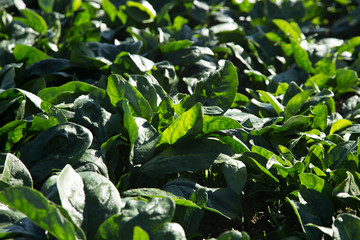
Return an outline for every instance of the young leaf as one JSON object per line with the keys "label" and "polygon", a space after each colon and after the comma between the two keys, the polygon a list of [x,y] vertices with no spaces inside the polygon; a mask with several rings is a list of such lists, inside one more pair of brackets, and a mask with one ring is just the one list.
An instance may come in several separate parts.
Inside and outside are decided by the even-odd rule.
{"label": "young leaf", "polygon": [[43,52],[37,49],[30,46],[22,45],[16,45],[13,51],[14,56],[16,60],[20,61],[24,61],[26,62],[26,66],[30,66],[32,64],[42,60],[48,59],[52,58]]}
{"label": "young leaf", "polygon": [[278,116],[282,116],[281,115],[284,111],[284,107],[272,94],[261,90],[257,90],[257,92],[259,92],[261,96],[260,97],[263,101],[271,104],[271,105],[274,109],[277,112]]}
{"label": "young leaf", "polygon": [[129,107],[129,103],[127,99],[123,99],[118,102],[118,104],[117,104],[121,110],[122,109],[124,115],[123,119],[125,128],[127,129],[129,137],[131,156],[131,161],[133,157],[134,146],[136,139],[137,141],[138,135],[138,127]]}
{"label": "young leaf", "polygon": [[133,230],[133,238],[131,239],[136,240],[150,240],[149,236],[146,231],[141,228],[142,227],[136,226],[135,226]]}
{"label": "young leaf", "polygon": [[182,114],[161,134],[161,138],[158,145],[166,143],[169,144],[173,144],[183,137],[188,136],[195,136],[200,133],[203,127],[203,111],[201,103],[197,103],[191,108]]}
{"label": "young leaf", "polygon": [[322,104],[319,104],[317,105],[311,109],[311,111],[315,116],[313,120],[312,128],[318,128],[322,131],[326,131],[325,130],[327,126],[327,122],[328,110],[326,106]]}
{"label": "young leaf", "polygon": [[242,126],[235,120],[227,117],[219,116],[212,116],[204,115],[203,118],[203,128],[202,130],[204,134],[218,131],[222,130],[233,129],[241,128]]}
{"label": "young leaf", "polygon": [[340,119],[338,120],[334,123],[332,124],[330,129],[329,134],[330,135],[337,131],[352,125],[352,122],[346,119]]}
{"label": "young leaf", "polygon": [[312,92],[311,90],[306,90],[297,94],[290,99],[285,108],[285,118],[288,119],[296,114],[306,102],[309,99]]}
{"label": "young leaf", "polygon": [[17,17],[14,19],[20,21],[23,23],[34,29],[36,31],[43,35],[46,33],[47,29],[47,25],[44,19],[38,14],[32,10],[28,9],[24,9],[20,11],[24,14],[25,18],[21,18]]}
{"label": "young leaf", "polygon": [[314,71],[312,67],[312,64],[309,58],[307,51],[301,47],[299,43],[291,39],[290,38],[291,44],[291,45],[295,59],[296,62],[299,67],[303,69],[309,73],[311,73]]}
{"label": "young leaf", "polygon": [[39,7],[45,12],[48,13],[52,12],[55,1],[56,0],[38,0]]}
{"label": "young leaf", "polygon": [[284,33],[292,39],[298,42],[301,40],[301,32],[300,32],[298,27],[293,26],[286,21],[281,19],[273,19],[273,23]]}
{"label": "young leaf", "polygon": [[130,105],[132,106],[138,117],[142,117],[148,120],[151,120],[153,113],[152,109],[149,103],[140,92],[121,76],[116,74],[111,74],[108,79],[107,92],[110,98],[111,103],[116,106],[119,101],[125,98],[129,101]]}

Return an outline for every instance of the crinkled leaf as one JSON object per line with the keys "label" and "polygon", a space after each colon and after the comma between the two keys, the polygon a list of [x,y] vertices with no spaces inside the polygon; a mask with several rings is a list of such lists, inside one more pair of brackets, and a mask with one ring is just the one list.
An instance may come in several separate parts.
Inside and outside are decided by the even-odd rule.
{"label": "crinkled leaf", "polygon": [[62,169],[67,164],[74,164],[81,156],[90,145],[92,143],[93,135],[89,130],[77,124],[71,123],[63,123],[42,132],[32,141],[24,146],[21,150],[21,159],[28,168],[35,182],[36,183],[45,178],[50,173],[52,169]]}

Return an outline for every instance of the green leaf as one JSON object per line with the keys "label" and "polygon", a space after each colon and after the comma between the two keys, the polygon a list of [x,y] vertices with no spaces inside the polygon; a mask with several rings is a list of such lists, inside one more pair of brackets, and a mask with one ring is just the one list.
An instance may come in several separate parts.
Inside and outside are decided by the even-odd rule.
{"label": "green leaf", "polygon": [[135,118],[135,121],[137,125],[138,129],[138,136],[134,143],[134,163],[137,164],[146,162],[154,156],[157,144],[160,139],[160,135],[157,131],[149,122],[142,118]]}
{"label": "green leaf", "polygon": [[259,92],[261,96],[260,97],[262,101],[266,102],[271,104],[271,105],[274,109],[277,112],[278,116],[282,116],[281,115],[284,111],[284,107],[272,94],[261,90],[257,90],[257,92]]}
{"label": "green leaf", "polygon": [[26,25],[27,25],[32,28],[39,33],[43,35],[45,35],[45,34],[47,30],[47,25],[44,19],[38,14],[32,10],[28,9],[23,9],[21,11],[25,17],[25,18],[14,17],[16,18],[14,19],[20,21]]}
{"label": "green leaf", "polygon": [[134,144],[138,137],[138,127],[129,107],[129,103],[127,99],[123,99],[118,102],[119,109],[120,108],[121,108],[123,112],[124,116],[123,117],[124,127],[127,129],[129,138],[131,155],[132,153],[133,155]]}
{"label": "green leaf", "polygon": [[140,1],[127,1],[126,4],[126,10],[129,16],[134,20],[141,23],[149,23],[153,22],[155,18],[157,13],[156,12],[152,5],[147,1],[143,0],[138,0]]}
{"label": "green leaf", "polygon": [[74,164],[91,144],[93,137],[92,133],[87,129],[78,124],[70,123],[63,123],[42,132],[32,141],[21,148],[21,159],[28,168],[34,180],[34,183],[37,183],[43,179],[54,169],[61,169],[67,165],[65,164]]}
{"label": "green leaf", "polygon": [[347,213],[342,213],[337,216],[333,224],[334,238],[336,240],[340,240],[345,239],[354,240],[359,237],[360,231],[360,218],[354,215]]}
{"label": "green leaf", "polygon": [[133,189],[127,190],[121,193],[122,197],[139,197],[137,196],[153,198],[154,197],[169,197],[173,199],[176,205],[184,206],[199,209],[204,206],[201,206],[197,205],[195,201],[190,200],[186,200],[186,199],[175,195],[169,192],[160,189],[154,188],[135,188],[137,189]]}
{"label": "green leaf", "polygon": [[102,100],[106,98],[106,91],[95,86],[88,84],[84,82],[76,81],[71,81],[58,87],[51,87],[45,88],[39,91],[37,95],[42,99],[50,103],[55,104],[74,103],[75,99],[82,95],[93,94],[94,97],[97,97]]}
{"label": "green leaf", "polygon": [[354,70],[346,69],[337,69],[335,78],[337,85],[334,90],[335,91],[339,91],[337,92],[343,93],[349,90],[349,88],[351,88],[359,84],[359,79],[357,74]]}
{"label": "green leaf", "polygon": [[303,85],[308,86],[313,86],[314,88],[317,87],[321,89],[322,88],[326,85],[331,78],[327,75],[322,73],[320,73],[313,76],[306,80],[305,84]]}
{"label": "green leaf", "polygon": [[55,0],[38,0],[39,7],[45,12],[48,13],[52,12],[54,4],[55,4]]}
{"label": "green leaf", "polygon": [[177,173],[187,171],[195,172],[207,169],[213,164],[224,162],[231,158],[227,155],[231,155],[232,151],[230,147],[223,144],[218,141],[210,139],[204,139],[198,140],[189,141],[166,148],[165,150],[155,157],[147,162],[140,168],[140,172],[143,173],[152,178],[162,178],[168,174]]}
{"label": "green leaf", "polygon": [[328,110],[326,106],[322,104],[319,104],[317,105],[311,109],[311,112],[315,115],[313,120],[312,127],[313,128],[318,128],[322,131],[325,131],[327,124]]}
{"label": "green leaf", "polygon": [[211,72],[209,76],[205,76],[205,80],[201,81],[196,85],[194,94],[191,99],[192,101],[201,102],[205,106],[218,106],[224,111],[228,110],[231,106],[235,98],[237,90],[238,82],[238,78],[236,70],[233,64],[229,61],[224,60],[220,60],[218,63],[219,65],[215,71]]}
{"label": "green leaf", "polygon": [[184,40],[173,41],[165,43],[164,43],[160,45],[159,46],[160,51],[163,53],[167,53],[179,50],[183,48],[186,48],[192,45],[195,42],[190,41],[186,39]]}
{"label": "green leaf", "polygon": [[[269,171],[265,168],[266,163],[262,161],[262,156],[252,153],[245,152],[242,156],[238,158],[246,165],[248,169],[252,169],[256,171],[257,173],[261,175],[262,181],[264,181],[264,183],[276,186],[279,184],[279,180]],[[265,161],[268,159],[264,159]]]}
{"label": "green leaf", "polygon": [[349,153],[355,149],[356,149],[357,145],[357,143],[353,141],[349,141],[347,142],[343,142],[338,144],[333,148],[330,151],[325,157],[325,163],[329,168],[333,170],[339,168]]}
{"label": "green leaf", "polygon": [[59,124],[67,122],[67,120],[63,112],[62,112],[57,108],[51,104],[45,101],[41,101],[41,109],[47,114],[41,115],[39,114],[38,116],[34,115],[33,118],[31,126],[29,130],[34,131],[43,131],[47,129],[55,126]]}
{"label": "green leaf", "polygon": [[138,90],[134,87],[122,77],[116,74],[111,74],[108,79],[107,92],[110,98],[111,103],[116,106],[119,101],[126,98],[129,102],[131,106],[134,110],[138,117],[142,117],[148,120],[152,119],[153,113],[152,109],[149,103]]}
{"label": "green leaf", "polygon": [[311,189],[321,193],[329,197],[333,196],[332,195],[332,189],[328,182],[316,175],[311,173],[301,173],[300,175],[299,173],[299,178],[301,185],[304,185],[307,189]]}
{"label": "green leaf", "polygon": [[73,223],[67,219],[55,205],[49,201],[39,192],[35,190],[31,189],[27,187],[17,186],[13,186],[15,187],[8,188],[0,192],[0,201],[4,203],[10,207],[19,211],[23,213],[34,222],[42,228],[50,233],[54,236],[59,239],[76,239],[76,233],[74,229]]}
{"label": "green leaf", "polygon": [[175,120],[174,116],[175,112],[174,107],[170,98],[169,97],[165,97],[160,103],[152,119],[152,124],[156,127],[159,132],[162,132],[172,124]]}
{"label": "green leaf", "polygon": [[307,51],[301,47],[299,43],[291,39],[290,38],[291,44],[291,45],[295,59],[296,62],[299,67],[303,69],[309,73],[313,73],[314,69],[312,68],[312,64],[309,58]]}
{"label": "green leaf", "polygon": [[162,224],[162,225],[154,230],[150,233],[152,235],[152,239],[157,240],[169,239],[170,240],[186,240],[186,236],[184,231],[181,225],[177,223],[168,223],[169,222]]}
{"label": "green leaf", "polygon": [[200,133],[203,127],[203,109],[201,103],[197,103],[187,111],[183,113],[161,134],[161,138],[158,145],[165,143],[169,144],[173,144],[182,138],[191,136],[193,137]]}
{"label": "green leaf", "polygon": [[351,172],[347,171],[346,170],[347,177],[345,180],[336,187],[334,188],[333,193],[336,196],[340,198],[346,199],[347,198],[352,198],[357,200],[360,201],[360,189],[358,184],[355,179],[353,174]]}
{"label": "green leaf", "polygon": [[354,37],[352,37],[352,38],[348,40],[338,48],[337,52],[340,54],[346,51],[350,52],[352,53],[357,46],[360,45],[360,37],[358,36]]}
{"label": "green leaf", "polygon": [[101,5],[104,10],[110,19],[112,23],[113,22],[114,22],[117,16],[117,11],[116,7],[112,4],[110,0],[103,0],[102,2],[101,0]]}
{"label": "green leaf", "polygon": [[107,137],[111,130],[107,128],[110,122],[111,114],[102,107],[99,102],[94,100],[88,95],[82,95],[74,101],[74,105],[73,108],[75,113],[74,116],[74,122],[80,124],[89,129],[93,133],[95,138],[102,142],[106,141]]}
{"label": "green leaf", "polygon": [[218,240],[250,240],[250,236],[245,232],[240,232],[236,230],[230,230],[223,233],[215,239]]}
{"label": "green leaf", "polygon": [[[61,202],[69,213],[71,218],[75,220],[76,224],[80,224],[85,233],[87,238],[92,238],[101,224],[112,216],[119,213],[125,204],[122,200],[118,191],[112,182],[103,176],[97,173],[88,171],[77,173],[68,167],[64,170],[63,170],[60,176],[54,175],[47,180],[42,187],[42,191],[51,194],[59,194]],[[71,186],[73,184],[76,186]]]}
{"label": "green leaf", "polygon": [[101,224],[96,235],[96,239],[133,239],[133,227],[138,226],[144,230],[149,233],[154,229],[158,227],[162,224],[170,221],[174,215],[175,209],[175,202],[170,198],[166,197],[164,198],[153,198],[147,203],[143,201],[137,200],[130,200],[120,214],[115,215],[111,217]]}
{"label": "green leaf", "polygon": [[72,219],[75,224],[80,228],[84,219],[85,199],[84,184],[81,178],[70,165],[66,165],[59,175],[57,182],[57,186],[62,207],[68,212]]}
{"label": "green leaf", "polygon": [[288,119],[296,114],[307,101],[312,93],[312,91],[310,90],[306,90],[297,94],[290,99],[285,108],[285,119]]}
{"label": "green leaf", "polygon": [[7,124],[6,124],[0,128],[0,137],[1,141],[0,146],[2,150],[2,151],[6,152],[10,151],[14,144],[18,142],[24,137],[25,131],[27,127],[27,122],[24,120],[14,120],[16,121],[12,121]]}
{"label": "green leaf", "polygon": [[333,134],[335,132],[345,128],[352,125],[352,122],[346,119],[340,119],[338,120],[332,124],[329,132],[329,135]]}
{"label": "green leaf", "polygon": [[0,164],[2,171],[0,175],[1,177],[1,181],[3,181],[10,184],[11,185],[20,186],[24,186],[33,187],[33,182],[29,171],[23,163],[14,155],[10,153],[4,154],[6,153],[1,153],[0,156]]}
{"label": "green leaf", "polygon": [[[192,208],[186,207],[188,208],[181,208],[175,216],[179,220],[177,220],[179,224],[183,227],[188,236],[191,235],[195,234],[199,227],[199,226],[204,214],[204,210],[200,209]],[[205,188],[199,188],[190,196],[189,200],[195,203],[201,207],[201,208],[205,207],[208,200],[208,196]]]}
{"label": "green leaf", "polygon": [[218,131],[222,130],[233,129],[242,128],[241,124],[240,124],[235,120],[227,117],[219,116],[212,116],[204,115],[203,118],[203,128],[202,130],[204,134]]}
{"label": "green leaf", "polygon": [[42,60],[48,59],[52,58],[50,57],[41,51],[35,48],[29,46],[23,45],[16,45],[13,51],[14,56],[16,60],[20,61],[24,61],[26,62],[26,66],[30,66],[32,64]]}
{"label": "green leaf", "polygon": [[244,187],[247,181],[247,172],[246,167],[244,163],[240,161],[231,159],[222,164],[222,171],[225,177],[227,184],[227,186],[239,195],[241,195]]}
{"label": "green leaf", "polygon": [[133,232],[133,238],[131,239],[136,240],[150,240],[150,238],[146,231],[141,228],[142,227],[136,226],[135,225]]}
{"label": "green leaf", "polygon": [[[298,26],[293,25],[282,19],[272,19],[273,23],[284,33],[292,39],[298,42],[301,40],[301,33]],[[296,24],[295,22],[294,24]]]}
{"label": "green leaf", "polygon": [[319,239],[323,233],[319,230],[311,227],[306,225],[306,224],[310,223],[322,226],[326,225],[331,218],[333,214],[334,208],[333,203],[324,195],[314,190],[308,189],[303,189],[298,192],[299,200],[291,200],[287,197],[286,199],[291,205],[296,214],[305,234],[308,239]]}

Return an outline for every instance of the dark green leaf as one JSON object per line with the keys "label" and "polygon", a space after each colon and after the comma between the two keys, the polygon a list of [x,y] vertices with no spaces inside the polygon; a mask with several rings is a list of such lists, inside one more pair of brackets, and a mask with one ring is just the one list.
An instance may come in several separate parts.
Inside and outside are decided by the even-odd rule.
{"label": "dark green leaf", "polygon": [[204,139],[202,140],[189,141],[166,148],[165,150],[155,157],[147,162],[141,167],[140,171],[152,178],[163,178],[167,174],[169,174],[187,171],[195,172],[207,169],[214,163],[219,162],[227,161],[230,157],[224,154],[231,155],[232,149],[216,140]]}
{"label": "dark green leaf", "polygon": [[334,222],[333,226],[334,236],[333,236],[335,240],[345,239],[354,240],[359,236],[360,232],[360,218],[354,215],[347,213],[342,213],[337,216]]}
{"label": "dark green leaf", "polygon": [[89,130],[79,125],[72,123],[63,123],[42,132],[32,141],[26,145],[21,150],[21,159],[28,168],[29,169],[35,183],[37,183],[48,175],[52,169],[62,169],[67,164],[74,164],[91,144],[93,137]]}

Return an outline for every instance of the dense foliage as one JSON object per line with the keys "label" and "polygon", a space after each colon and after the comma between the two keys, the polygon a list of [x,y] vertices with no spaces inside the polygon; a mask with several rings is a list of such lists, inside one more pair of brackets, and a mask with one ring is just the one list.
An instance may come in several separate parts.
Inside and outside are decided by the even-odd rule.
{"label": "dense foliage", "polygon": [[0,197],[0,238],[43,239],[250,239],[357,239],[360,234],[360,90],[358,86],[360,66],[360,0],[249,1],[243,0],[147,0],[0,0],[0,158],[1,162]]}

